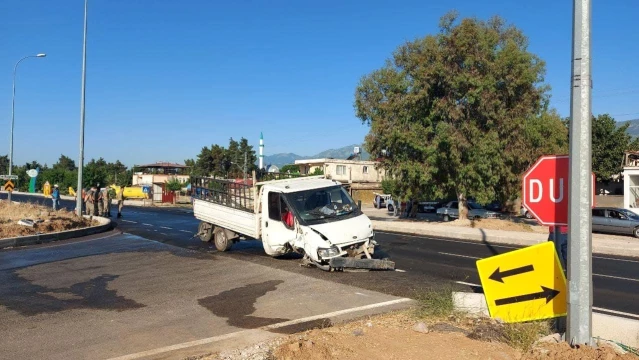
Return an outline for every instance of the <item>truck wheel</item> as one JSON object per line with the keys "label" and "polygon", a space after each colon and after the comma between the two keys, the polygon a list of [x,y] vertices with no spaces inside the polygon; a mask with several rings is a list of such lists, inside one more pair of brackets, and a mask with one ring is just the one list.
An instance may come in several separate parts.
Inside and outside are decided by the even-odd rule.
{"label": "truck wheel", "polygon": [[215,246],[217,250],[222,252],[227,251],[231,249],[233,243],[232,241],[228,239],[226,232],[221,228],[216,228],[215,232],[214,233],[214,240]]}
{"label": "truck wheel", "polygon": [[204,242],[210,242],[212,238],[213,234],[213,226],[210,224],[202,221],[199,225],[198,230],[198,235],[200,239]]}

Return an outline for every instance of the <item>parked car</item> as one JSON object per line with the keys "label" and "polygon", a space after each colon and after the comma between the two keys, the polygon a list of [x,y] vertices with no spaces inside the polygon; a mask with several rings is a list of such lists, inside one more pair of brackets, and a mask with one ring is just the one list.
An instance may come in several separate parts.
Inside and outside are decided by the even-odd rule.
{"label": "parked car", "polygon": [[533,217],[532,213],[529,212],[526,208],[522,206],[520,210],[520,215],[523,216],[528,219],[533,219]]}
{"label": "parked car", "polygon": [[[472,202],[467,202],[468,216],[469,219],[480,219],[478,218],[492,219],[499,218],[499,213],[482,208],[479,204]],[[442,217],[444,221],[448,221],[452,218],[453,219],[459,218],[458,205],[458,201],[451,201],[436,211],[438,215]]]}
{"label": "parked car", "polygon": [[387,204],[392,202],[392,197],[391,195],[383,194],[375,194],[374,203],[374,207],[377,208],[382,209],[387,207]]}
{"label": "parked car", "polygon": [[620,208],[602,208],[592,208],[592,231],[596,232],[632,235],[639,238],[639,215],[629,210]]}
{"label": "parked car", "polygon": [[419,201],[418,204],[418,212],[423,213],[432,213],[436,212],[436,210],[442,206],[440,202],[434,201]]}
{"label": "parked car", "polygon": [[493,201],[483,206],[485,209],[496,212],[501,212],[502,210],[502,204],[497,201]]}

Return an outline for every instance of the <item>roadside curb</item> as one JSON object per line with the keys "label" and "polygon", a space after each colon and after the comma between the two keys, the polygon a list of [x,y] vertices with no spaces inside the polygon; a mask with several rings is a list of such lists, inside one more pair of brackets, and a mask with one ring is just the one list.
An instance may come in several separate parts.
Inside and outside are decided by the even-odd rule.
{"label": "roadside curb", "polygon": [[[411,228],[410,223],[394,222],[381,220],[371,220],[375,231],[384,231],[402,234],[418,236],[430,236],[458,240],[463,240],[483,243],[489,245],[505,245],[528,246],[542,243],[547,241],[547,234],[537,233],[528,233],[512,231],[498,230],[490,230],[482,229],[439,225],[421,226],[421,228]],[[625,240],[610,240],[599,238],[593,234],[592,249],[593,253],[629,257],[639,257],[639,240],[632,238]]]}
{"label": "roadside curb", "polygon": [[[592,311],[592,332],[593,338],[611,339],[629,346],[635,347],[639,347],[639,320],[631,318],[610,315],[602,313],[596,311]],[[453,292],[452,296],[455,309],[466,313],[488,317],[490,317],[484,293]]]}
{"label": "roadside curb", "polygon": [[[53,233],[32,235],[10,238],[0,239],[0,249],[32,245],[64,240],[96,234],[108,231],[112,227],[112,222],[110,219],[101,217],[93,217],[93,220],[99,221],[100,225],[79,229],[69,230]],[[89,219],[89,215],[83,215],[84,218]]]}

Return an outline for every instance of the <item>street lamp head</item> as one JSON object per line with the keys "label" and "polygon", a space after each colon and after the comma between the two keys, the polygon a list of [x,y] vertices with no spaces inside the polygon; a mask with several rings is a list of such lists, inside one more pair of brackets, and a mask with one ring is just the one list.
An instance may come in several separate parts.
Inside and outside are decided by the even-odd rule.
{"label": "street lamp head", "polygon": [[46,54],[42,53],[40,53],[35,56],[37,57],[46,57]]}

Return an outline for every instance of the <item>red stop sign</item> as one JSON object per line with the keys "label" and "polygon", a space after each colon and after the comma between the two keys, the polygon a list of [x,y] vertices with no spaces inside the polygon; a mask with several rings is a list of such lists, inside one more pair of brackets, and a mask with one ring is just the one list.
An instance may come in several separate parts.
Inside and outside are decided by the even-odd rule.
{"label": "red stop sign", "polygon": [[[569,156],[565,155],[553,155],[549,156],[543,156],[524,174],[523,179],[522,204],[541,224],[549,226],[568,224],[568,198],[569,176]],[[594,194],[595,190],[594,175],[592,173],[592,186],[591,203],[594,207]]]}

